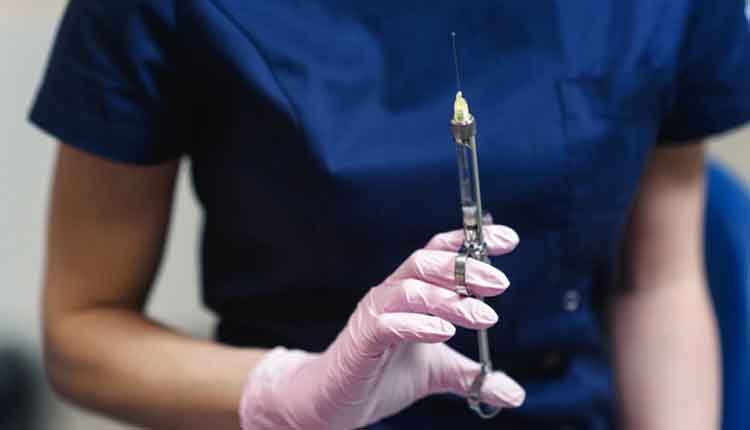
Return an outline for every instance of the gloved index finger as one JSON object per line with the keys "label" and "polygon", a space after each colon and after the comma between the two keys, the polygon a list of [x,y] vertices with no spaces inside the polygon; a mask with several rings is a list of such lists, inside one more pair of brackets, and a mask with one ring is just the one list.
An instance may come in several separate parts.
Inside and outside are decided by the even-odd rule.
{"label": "gloved index finger", "polygon": [[[514,230],[509,227],[501,225],[487,225],[483,227],[484,237],[488,250],[489,255],[495,256],[506,254],[514,250],[520,240],[518,235]],[[464,240],[464,234],[463,230],[456,230],[448,232],[442,233],[436,235],[425,245],[425,249],[457,252],[463,244]]]}

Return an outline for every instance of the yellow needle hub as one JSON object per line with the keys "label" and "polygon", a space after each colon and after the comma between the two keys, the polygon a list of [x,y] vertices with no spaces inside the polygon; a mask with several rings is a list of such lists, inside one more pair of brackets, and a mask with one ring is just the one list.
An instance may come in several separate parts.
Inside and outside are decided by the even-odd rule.
{"label": "yellow needle hub", "polygon": [[463,96],[461,91],[457,91],[454,103],[454,113],[453,122],[463,124],[471,122],[472,118],[467,101]]}

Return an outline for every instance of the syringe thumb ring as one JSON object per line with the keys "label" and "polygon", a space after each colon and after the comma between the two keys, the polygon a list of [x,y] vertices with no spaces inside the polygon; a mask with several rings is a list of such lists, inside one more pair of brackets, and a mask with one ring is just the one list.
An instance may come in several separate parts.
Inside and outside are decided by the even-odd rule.
{"label": "syringe thumb ring", "polygon": [[481,390],[487,375],[493,370],[483,363],[481,366],[480,372],[473,382],[467,395],[467,400],[469,408],[477,413],[477,415],[484,419],[489,419],[495,417],[501,410],[501,408],[488,405],[484,407],[481,401]]}
{"label": "syringe thumb ring", "polygon": [[454,276],[456,284],[456,290],[459,295],[464,296],[472,296],[466,285],[466,262],[469,257],[467,253],[463,247],[458,253],[456,257],[454,271]]}

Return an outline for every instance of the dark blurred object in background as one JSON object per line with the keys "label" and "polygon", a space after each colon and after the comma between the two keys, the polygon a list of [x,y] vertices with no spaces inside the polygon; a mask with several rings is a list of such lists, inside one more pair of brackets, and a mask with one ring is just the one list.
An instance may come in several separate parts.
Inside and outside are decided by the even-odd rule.
{"label": "dark blurred object in background", "polygon": [[42,388],[39,372],[35,372],[33,364],[28,355],[19,348],[14,348],[6,346],[0,346],[0,430],[39,430],[44,417],[44,411],[42,401]]}

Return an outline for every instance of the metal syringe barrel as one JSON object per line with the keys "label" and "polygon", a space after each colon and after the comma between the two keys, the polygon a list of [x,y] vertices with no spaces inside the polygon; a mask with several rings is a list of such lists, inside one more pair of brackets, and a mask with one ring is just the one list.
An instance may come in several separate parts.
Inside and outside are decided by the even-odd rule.
{"label": "metal syringe barrel", "polygon": [[460,91],[456,94],[456,100],[454,104],[454,116],[451,122],[451,132],[456,143],[460,193],[463,216],[463,221],[467,243],[483,244],[482,223],[482,209],[478,170],[478,161],[476,143],[476,121],[469,111],[468,104]]}

